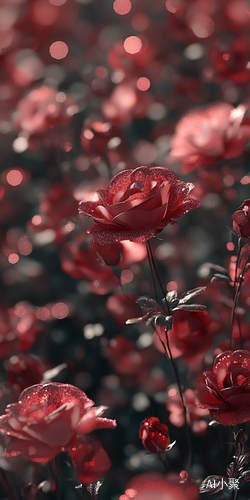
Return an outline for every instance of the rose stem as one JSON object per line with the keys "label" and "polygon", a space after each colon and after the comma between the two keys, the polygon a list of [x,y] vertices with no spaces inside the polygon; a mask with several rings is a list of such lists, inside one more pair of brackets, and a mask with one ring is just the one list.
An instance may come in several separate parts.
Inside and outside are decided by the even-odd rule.
{"label": "rose stem", "polygon": [[[34,471],[35,480],[39,486],[40,482],[41,484],[41,480],[40,477],[38,473],[37,465],[34,461],[33,463],[33,467]],[[43,488],[39,488],[39,496],[42,498],[46,498],[44,499],[49,500],[47,495],[46,495],[42,489]]]}
{"label": "rose stem", "polygon": [[[151,245],[149,241],[147,241],[146,244],[149,251],[150,256],[153,268],[154,271],[159,285],[161,289],[163,296],[164,299],[166,299],[166,294],[166,293],[164,290],[158,269],[155,261],[154,256]],[[168,308],[168,304],[167,299],[166,301],[166,306],[168,314],[169,315],[170,313]],[[151,269],[152,276],[153,278],[153,274]]]}
{"label": "rose stem", "polygon": [[13,491],[13,486],[6,476],[5,472],[2,470],[0,470],[0,476],[1,482],[6,492],[9,496],[11,498],[16,498],[19,500],[19,494],[16,495],[16,491],[14,489]]}
{"label": "rose stem", "polygon": [[49,465],[52,477],[54,479],[56,487],[56,491],[58,500],[62,500],[61,499],[60,493],[58,480],[56,467],[54,458],[53,459],[49,461]]}
{"label": "rose stem", "polygon": [[121,290],[123,295],[130,305],[135,309],[140,312],[141,312],[141,310],[139,306],[131,301],[129,297],[126,294],[121,280],[121,276],[122,270],[120,266],[113,266],[115,267],[111,267],[111,269],[115,277],[118,279]]}
{"label": "rose stem", "polygon": [[[235,282],[235,294],[234,299],[231,316],[231,322],[230,341],[230,350],[232,350],[233,332],[233,327],[236,309],[237,307],[241,289],[244,279],[244,274],[250,258],[250,253],[248,253],[243,269],[239,277],[239,280],[237,285],[236,282],[237,277],[236,275]],[[238,265],[236,261],[237,267]]]}
{"label": "rose stem", "polygon": [[73,479],[66,477],[66,476],[62,468],[62,466],[58,455],[57,458],[57,464],[59,468],[61,474],[71,489],[76,495],[79,499],[80,497],[77,491],[73,485],[72,485],[71,481],[75,479],[71,478]]}
{"label": "rose stem", "polygon": [[158,302],[158,299],[156,285],[154,274],[154,270],[152,260],[151,253],[150,251],[151,249],[148,241],[146,245],[148,259],[150,267],[151,275],[152,276],[154,289],[155,297],[156,302]]}
{"label": "rose stem", "polygon": [[[183,409],[185,422],[186,432],[190,451],[189,458],[188,462],[191,463],[192,451],[192,446],[191,442],[190,431],[188,423],[188,417],[187,419],[188,414],[184,399],[183,393],[179,376],[177,368],[173,358],[169,343],[167,328],[165,331],[166,342],[167,348],[164,343],[161,339],[157,331],[156,332],[163,346],[166,356],[170,362],[173,371],[176,379]],[[155,273],[160,287],[165,300],[166,296],[164,290],[158,270],[156,264],[151,246],[149,240],[145,243],[147,244],[148,254],[150,255],[150,259],[152,263],[151,272],[152,274],[152,267]],[[166,302],[167,314],[170,315],[170,312],[168,306],[167,299]]]}
{"label": "rose stem", "polygon": [[[238,239],[238,248],[236,264],[235,269],[234,286],[234,292],[236,292],[236,288],[237,278],[238,267],[240,256],[242,245],[242,239],[240,236]],[[238,315],[237,317],[237,323],[239,331],[240,339],[240,344],[241,350],[243,347],[242,336],[240,322]]]}

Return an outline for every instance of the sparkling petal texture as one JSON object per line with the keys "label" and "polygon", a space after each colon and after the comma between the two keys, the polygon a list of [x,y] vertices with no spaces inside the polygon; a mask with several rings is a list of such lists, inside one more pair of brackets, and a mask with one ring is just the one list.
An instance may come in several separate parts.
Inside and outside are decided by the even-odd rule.
{"label": "sparkling petal texture", "polygon": [[125,170],[117,174],[112,180],[108,189],[98,191],[99,202],[81,202],[79,206],[79,213],[95,220],[88,233],[93,235],[93,241],[102,245],[124,240],[144,242],[159,232],[169,223],[175,224],[174,219],[178,218],[192,209],[198,207],[200,202],[189,197],[189,192],[193,188],[193,184],[180,181],[175,173],[161,166],[144,166],[131,170]]}
{"label": "sparkling petal texture", "polygon": [[224,425],[235,425],[240,424],[250,419],[250,352],[245,350],[238,350],[236,351],[227,351],[217,356],[214,363],[214,367],[212,372],[207,372],[203,373],[203,381],[199,381],[197,393],[199,407],[209,409],[210,413],[215,420]]}
{"label": "sparkling petal texture", "polygon": [[88,433],[95,429],[102,427],[114,428],[116,425],[115,421],[100,417],[107,407],[90,408],[95,404],[86,395],[83,391],[69,384],[51,383],[34,385],[23,391],[18,402],[8,406],[6,410],[6,414],[0,417],[0,430],[11,437],[11,441],[4,452],[4,456],[8,457],[22,454],[24,457],[37,462],[45,462],[56,456],[63,447],[71,447],[70,442],[76,434]]}

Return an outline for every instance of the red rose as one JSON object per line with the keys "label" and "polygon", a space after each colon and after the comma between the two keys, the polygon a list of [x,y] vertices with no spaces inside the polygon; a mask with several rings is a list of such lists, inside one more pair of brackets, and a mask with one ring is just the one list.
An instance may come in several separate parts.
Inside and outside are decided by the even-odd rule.
{"label": "red rose", "polygon": [[69,454],[73,461],[75,469],[75,474],[77,479],[82,483],[86,484],[90,484],[96,481],[102,477],[106,471],[110,468],[111,464],[110,460],[107,454],[99,442],[95,439],[91,438],[86,438],[84,435],[82,438],[77,440],[76,445]]}
{"label": "red rose", "polygon": [[176,224],[174,220],[194,208],[199,206],[200,202],[189,197],[189,193],[194,184],[181,182],[176,174],[164,167],[144,166],[131,170],[125,170],[113,177],[108,190],[98,190],[99,201],[91,202],[80,202],[79,212],[88,217],[93,218],[95,222],[88,232],[93,235],[93,242],[103,245],[116,241],[126,240],[144,242],[159,232],[169,223]]}
{"label": "red rose", "polygon": [[93,408],[94,402],[88,398],[84,392],[70,384],[52,383],[34,385],[24,390],[21,394],[18,402],[7,406],[6,415],[0,416],[0,430],[11,437],[11,441],[5,450],[4,456],[10,457],[22,454],[26,458],[36,462],[46,462],[55,457],[64,448],[71,449],[71,440],[77,434],[87,434],[95,429],[103,427],[113,428],[117,425],[115,421],[101,417],[106,407],[102,406]]}
{"label": "red rose", "polygon": [[[216,322],[211,320],[208,315],[203,312],[195,311],[190,311],[178,310],[173,312],[173,324],[172,328],[168,333],[169,344],[173,358],[177,358],[181,356],[187,363],[199,363],[203,361],[205,352],[209,350],[212,344],[212,335],[217,326]],[[158,329],[154,336],[154,342],[157,349],[161,352],[165,352],[162,342],[166,345],[166,338],[165,333],[162,329]]]}
{"label": "red rose", "polygon": [[169,437],[168,428],[165,424],[161,424],[158,418],[154,417],[149,417],[142,422],[139,433],[139,438],[141,439],[144,446],[147,450],[153,453],[160,453],[167,450],[169,443]]}
{"label": "red rose", "polygon": [[199,382],[197,394],[199,403],[198,404],[199,407],[209,409],[210,413],[215,420],[221,424],[233,426],[244,422],[250,419],[250,351],[241,350],[234,351],[226,351],[216,357],[214,363],[213,371],[203,373],[203,382]]}
{"label": "red rose", "polygon": [[232,216],[233,222],[233,227],[239,236],[246,238],[250,238],[250,199],[246,200],[245,200],[243,204],[236,210]]}
{"label": "red rose", "polygon": [[221,102],[221,103],[210,104],[202,109],[195,109],[190,111],[181,119],[177,125],[175,134],[172,138],[170,143],[171,151],[169,158],[170,163],[177,160],[182,160],[182,172],[188,172],[194,170],[204,164],[207,165],[219,160],[231,158],[239,156],[242,152],[244,147],[250,136],[250,127],[246,124],[241,125],[247,108],[242,104],[235,108],[230,104]]}

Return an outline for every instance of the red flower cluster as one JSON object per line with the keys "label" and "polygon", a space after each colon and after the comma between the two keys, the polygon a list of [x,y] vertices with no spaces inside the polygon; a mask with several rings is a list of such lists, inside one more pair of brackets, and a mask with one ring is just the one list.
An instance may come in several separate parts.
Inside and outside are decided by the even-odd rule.
{"label": "red flower cluster", "polygon": [[106,407],[102,406],[93,408],[94,402],[88,398],[83,391],[69,384],[48,383],[34,385],[24,390],[20,396],[18,403],[10,404],[6,410],[6,414],[0,417],[0,431],[11,437],[11,441],[5,450],[4,456],[11,457],[21,455],[35,462],[46,462],[53,458],[63,449],[71,449],[74,444],[74,436],[81,434],[87,434],[96,429],[104,427],[114,429],[116,421],[101,417]]}
{"label": "red flower cluster", "polygon": [[144,242],[159,232],[169,223],[176,224],[174,219],[199,206],[200,202],[188,196],[194,184],[181,182],[175,173],[163,167],[144,166],[131,170],[124,170],[113,178],[108,189],[98,191],[99,200],[95,202],[80,202],[79,212],[88,217],[93,218],[95,222],[88,232],[93,235],[93,241],[102,245],[117,241],[126,240]]}
{"label": "red flower cluster", "polygon": [[215,420],[224,425],[228,425],[233,426],[244,422],[250,419],[250,351],[241,350],[235,351],[227,351],[217,356],[214,362],[213,371],[203,373],[203,381],[199,381],[197,394],[199,407],[208,409]]}

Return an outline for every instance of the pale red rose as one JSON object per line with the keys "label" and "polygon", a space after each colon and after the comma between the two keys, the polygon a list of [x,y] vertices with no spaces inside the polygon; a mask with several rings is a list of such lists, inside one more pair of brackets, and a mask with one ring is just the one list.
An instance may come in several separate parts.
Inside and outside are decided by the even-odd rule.
{"label": "pale red rose", "polygon": [[169,163],[180,160],[182,165],[182,172],[189,172],[203,165],[208,165],[221,160],[239,156],[243,151],[244,146],[250,137],[250,126],[242,123],[247,107],[242,104],[235,108],[231,105],[227,103],[222,102],[211,104],[203,108],[191,110],[177,123],[175,134],[172,138],[170,144],[170,154],[168,158]]}
{"label": "pale red rose", "polygon": [[10,443],[5,450],[4,457],[10,457],[21,455],[35,462],[46,462],[53,458],[63,449],[70,449],[72,439],[79,434],[87,434],[96,429],[104,427],[111,428],[116,427],[116,421],[101,417],[106,407],[102,406],[93,408],[94,402],[81,390],[69,384],[51,383],[34,385],[24,390],[21,394],[18,403],[10,404],[6,409],[6,414],[0,417],[0,431],[11,437]]}
{"label": "pale red rose", "polygon": [[250,351],[244,350],[238,350],[236,351],[226,351],[216,357],[214,363],[213,371],[203,373],[203,378],[199,381],[197,390],[198,406],[209,410],[213,418],[218,422],[224,425],[228,425],[233,426],[250,420]]}
{"label": "pale red rose", "polygon": [[199,206],[200,202],[189,197],[189,193],[194,186],[190,183],[181,182],[176,174],[164,167],[158,166],[143,166],[132,170],[125,170],[113,177],[108,190],[98,190],[99,200],[94,202],[81,202],[79,208],[81,214],[94,219],[94,224],[88,231],[93,237],[94,242],[102,245],[117,241],[126,240],[144,242],[159,232],[168,224],[176,224],[175,219]]}

